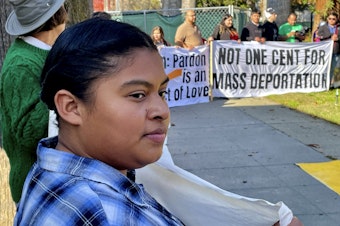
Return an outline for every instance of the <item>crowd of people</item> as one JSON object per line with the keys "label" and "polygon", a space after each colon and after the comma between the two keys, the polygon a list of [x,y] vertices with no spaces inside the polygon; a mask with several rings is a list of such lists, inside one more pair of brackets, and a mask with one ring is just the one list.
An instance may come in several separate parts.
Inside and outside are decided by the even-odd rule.
{"label": "crowd of people", "polygon": [[[305,40],[307,28],[297,22],[297,14],[293,12],[288,15],[287,22],[279,26],[275,23],[278,16],[274,8],[268,8],[265,12],[265,21],[262,23],[260,22],[261,14],[260,10],[255,9],[251,11],[250,20],[242,29],[240,33],[233,27],[233,16],[229,14],[225,14],[219,23],[214,28],[211,35],[206,40],[202,35],[202,33],[196,23],[196,14],[194,10],[189,10],[185,12],[185,21],[177,28],[174,40],[175,46],[185,48],[190,50],[195,47],[214,40],[235,40],[239,42],[242,41],[257,41],[263,43],[267,41],[276,41],[301,42]],[[327,15],[327,22],[321,22],[320,25],[314,35],[314,41],[316,40],[321,41],[331,39],[335,42],[337,49],[339,33],[340,31],[338,28],[340,25],[339,14],[333,11]],[[164,39],[163,27],[157,26],[153,28],[151,35],[157,47],[161,44],[168,43],[163,46],[170,46],[171,44]],[[160,34],[161,39],[157,40],[155,36],[155,31]]]}
{"label": "crowd of people", "polygon": [[[233,27],[233,17],[229,14],[224,15],[220,23],[214,27],[212,34],[208,37],[207,41],[220,40],[254,41],[256,41],[263,43],[267,41],[276,41],[299,42],[305,41],[306,35],[306,27],[298,23],[297,22],[297,14],[293,12],[288,15],[287,22],[279,26],[275,23],[278,16],[276,12],[273,8],[268,8],[265,12],[265,19],[264,23],[260,23],[261,13],[259,10],[255,9],[251,11],[250,20],[242,29],[240,33]],[[181,47],[186,48],[185,42],[190,42],[188,50],[194,45],[198,46],[203,44],[201,40],[204,40],[198,27],[195,23],[196,15],[193,10],[188,10],[186,14],[184,23],[178,27],[175,38],[175,44]],[[339,28],[339,15],[335,12],[330,12],[327,18],[327,23],[322,23],[321,34],[318,34],[319,40],[324,40],[331,39],[336,42],[337,42],[336,38],[338,37]],[[191,41],[192,37],[196,39],[196,43]],[[322,33],[326,31],[326,34]]]}
{"label": "crowd of people", "polygon": [[[13,200],[17,205],[17,212],[14,225],[183,225],[180,219],[170,213],[141,186],[134,181],[134,170],[154,162],[160,158],[170,119],[170,112],[165,99],[166,87],[169,80],[164,71],[162,60],[158,52],[158,48],[171,45],[164,37],[163,29],[159,26],[155,27],[150,35],[131,25],[111,20],[108,14],[96,13],[89,19],[66,29],[67,13],[64,7],[64,0],[54,0],[51,4],[36,0],[23,1],[17,4],[17,0],[9,0],[14,9],[7,19],[6,30],[9,34],[18,36],[8,51],[1,72],[0,95],[0,111],[4,150],[9,158],[11,167],[10,178],[10,186]],[[286,41],[301,41],[295,14],[288,16],[288,23],[278,29],[275,25],[276,14],[273,9],[268,9],[267,22],[262,26],[259,21],[260,15],[258,11],[252,12],[251,20],[243,29],[240,36],[233,26],[232,15],[226,14],[214,29],[211,36],[205,41],[196,23],[196,15],[194,10],[187,10],[184,23],[178,27],[174,40],[175,46],[190,49],[214,40],[257,41],[262,43],[269,40],[279,40],[282,35]],[[331,39],[338,44],[339,31],[337,27],[333,28],[338,20],[338,14],[329,14],[327,25],[320,27],[318,34],[321,40]],[[47,138],[49,110],[55,112],[59,131],[57,136]],[[295,217],[290,225],[303,225]],[[334,51],[335,60],[339,53]],[[40,15],[28,13],[34,11]]]}
{"label": "crowd of people", "polygon": [[[268,41],[285,41],[290,43],[303,42],[306,38],[308,28],[297,22],[297,14],[293,12],[288,15],[287,22],[279,26],[275,23],[278,16],[274,8],[268,8],[265,12],[265,20],[262,24],[260,21],[261,13],[259,10],[255,9],[251,11],[249,22],[243,27],[240,33],[234,28],[232,15],[228,14],[224,15],[219,23],[214,28],[211,35],[206,40],[202,35],[200,30],[196,23],[196,14],[194,10],[188,10],[185,14],[185,20],[177,29],[174,40],[175,46],[184,48],[191,50],[197,46],[203,45],[204,43],[208,44],[212,41],[217,40],[234,40],[239,43],[242,41],[255,41],[263,44]],[[334,42],[333,49],[333,54],[330,73],[330,88],[334,88],[334,71],[340,60],[340,47],[339,43],[340,37],[340,24],[338,12],[331,11],[327,16],[327,22],[322,22],[313,35],[312,41],[320,41],[331,40]],[[164,40],[164,32],[160,32],[163,41],[156,41],[153,33],[152,35],[154,42],[157,46],[170,46],[171,44]],[[162,27],[158,26],[153,29],[162,31]],[[168,43],[165,45],[161,43]]]}

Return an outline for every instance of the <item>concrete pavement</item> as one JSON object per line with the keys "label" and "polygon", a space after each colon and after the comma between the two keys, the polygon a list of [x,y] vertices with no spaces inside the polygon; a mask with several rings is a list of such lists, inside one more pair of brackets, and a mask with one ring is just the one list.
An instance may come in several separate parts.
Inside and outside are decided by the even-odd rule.
{"label": "concrete pavement", "polygon": [[299,168],[295,163],[310,162],[325,162],[335,158],[340,159],[340,126],[294,111],[263,98],[226,99],[215,98],[212,102],[171,108],[171,127],[168,134],[168,147],[177,165],[226,190],[245,196],[264,199],[274,203],[282,200],[306,226],[340,226],[340,196],[329,188]]}

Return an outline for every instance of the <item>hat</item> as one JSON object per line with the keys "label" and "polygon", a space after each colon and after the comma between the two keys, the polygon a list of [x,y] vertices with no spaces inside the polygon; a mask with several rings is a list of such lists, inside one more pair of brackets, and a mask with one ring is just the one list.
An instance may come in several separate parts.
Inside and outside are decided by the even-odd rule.
{"label": "hat", "polygon": [[28,33],[34,30],[42,25],[46,22],[60,9],[64,2],[64,0],[9,0],[14,10],[12,11],[7,19],[5,26],[6,31],[11,35],[20,35]]}
{"label": "hat", "polygon": [[265,13],[266,18],[268,19],[271,15],[276,14],[275,10],[272,8],[267,8],[266,12]]}
{"label": "hat", "polygon": [[321,21],[318,26],[319,27],[325,25],[327,23],[325,21]]}

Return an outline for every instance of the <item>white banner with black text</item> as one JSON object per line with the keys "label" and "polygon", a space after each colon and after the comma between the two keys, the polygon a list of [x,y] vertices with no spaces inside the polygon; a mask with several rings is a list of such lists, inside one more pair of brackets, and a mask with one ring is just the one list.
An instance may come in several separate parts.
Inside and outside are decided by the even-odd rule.
{"label": "white banner with black text", "polygon": [[212,44],[212,63],[210,80],[212,87],[212,95],[215,97],[257,97],[275,94],[280,94],[296,92],[308,93],[328,90],[330,82],[329,79],[329,74],[332,55],[333,42],[329,41],[313,43],[266,42],[264,45],[257,42],[246,42],[238,43],[235,41],[214,41]]}

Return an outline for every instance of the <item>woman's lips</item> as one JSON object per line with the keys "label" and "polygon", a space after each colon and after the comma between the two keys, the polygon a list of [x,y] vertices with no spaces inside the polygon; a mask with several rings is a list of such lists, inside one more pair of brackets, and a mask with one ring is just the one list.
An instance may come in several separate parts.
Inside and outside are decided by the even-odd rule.
{"label": "woman's lips", "polygon": [[166,137],[166,130],[162,129],[157,129],[153,131],[146,134],[145,136],[152,141],[156,143],[164,143],[164,141]]}
{"label": "woman's lips", "polygon": [[156,143],[164,143],[165,137],[166,139],[166,134],[164,133],[160,134],[147,134],[146,137],[152,141]]}

